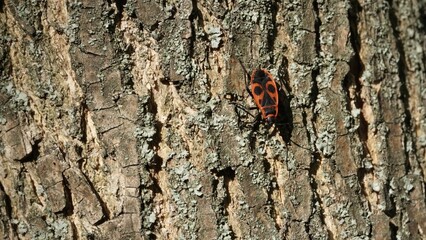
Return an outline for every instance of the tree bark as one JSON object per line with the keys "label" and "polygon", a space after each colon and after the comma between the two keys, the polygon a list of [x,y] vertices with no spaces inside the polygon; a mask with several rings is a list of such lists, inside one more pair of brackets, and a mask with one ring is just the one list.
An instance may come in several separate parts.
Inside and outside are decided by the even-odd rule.
{"label": "tree bark", "polygon": [[[240,1],[202,0],[159,1],[155,0],[101,1],[3,0],[0,4],[0,134],[0,239],[424,239],[426,228],[425,172],[426,168],[426,1],[378,0],[355,0]],[[268,69],[280,86],[280,122],[270,126],[253,118],[259,112],[246,89],[245,68],[249,71],[259,67]]]}

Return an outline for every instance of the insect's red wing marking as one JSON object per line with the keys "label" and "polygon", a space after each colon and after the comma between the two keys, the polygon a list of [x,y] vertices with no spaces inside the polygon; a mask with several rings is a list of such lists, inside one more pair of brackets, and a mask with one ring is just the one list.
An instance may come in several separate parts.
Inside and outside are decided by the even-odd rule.
{"label": "insect's red wing marking", "polygon": [[[275,83],[274,79],[270,73],[265,69],[259,70],[253,70],[251,77],[251,90],[256,106],[261,110],[262,116],[265,120],[268,117],[276,118],[278,114],[278,90]],[[257,75],[260,75],[261,77],[256,78]],[[259,74],[259,72],[260,71],[263,73]],[[272,108],[275,111],[271,111]]]}
{"label": "insect's red wing marking", "polygon": [[265,92],[261,84],[257,83],[253,83],[251,84],[252,90],[252,94],[254,98],[254,100],[259,109],[261,108],[263,99],[264,97]]}

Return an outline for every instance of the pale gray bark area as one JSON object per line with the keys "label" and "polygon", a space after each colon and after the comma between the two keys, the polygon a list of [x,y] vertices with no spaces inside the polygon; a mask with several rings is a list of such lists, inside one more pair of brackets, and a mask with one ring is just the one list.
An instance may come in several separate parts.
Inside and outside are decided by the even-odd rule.
{"label": "pale gray bark area", "polygon": [[[0,229],[0,239],[424,239],[426,228],[425,172],[426,168],[426,2],[397,0],[379,1],[348,0],[266,1],[181,0],[177,1],[140,0],[114,1],[22,1],[0,0]],[[280,114],[281,125],[269,127],[262,122],[253,125],[254,118],[235,105],[253,107],[253,101],[246,91],[244,72],[239,61],[249,70],[259,67],[266,68],[273,74],[285,93]],[[224,95],[236,97],[230,101]],[[248,110],[255,116],[258,110]]]}

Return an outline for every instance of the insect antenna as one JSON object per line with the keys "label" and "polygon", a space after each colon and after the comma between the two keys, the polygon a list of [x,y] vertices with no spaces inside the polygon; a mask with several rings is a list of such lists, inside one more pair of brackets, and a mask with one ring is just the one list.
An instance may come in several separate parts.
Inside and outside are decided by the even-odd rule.
{"label": "insect antenna", "polygon": [[246,86],[246,90],[250,95],[253,99],[253,96],[249,87],[251,77],[250,75],[242,63],[240,59],[238,59],[239,62],[241,66],[245,73],[245,81],[244,81]]}
{"label": "insect antenna", "polygon": [[290,138],[289,140],[290,142],[299,147],[305,150],[310,151],[311,151],[311,149],[304,147],[299,144],[298,144],[292,140]]}
{"label": "insect antenna", "polygon": [[249,77],[250,79],[250,74],[249,73],[244,66],[241,60],[239,58],[238,60],[245,73],[248,79]]}

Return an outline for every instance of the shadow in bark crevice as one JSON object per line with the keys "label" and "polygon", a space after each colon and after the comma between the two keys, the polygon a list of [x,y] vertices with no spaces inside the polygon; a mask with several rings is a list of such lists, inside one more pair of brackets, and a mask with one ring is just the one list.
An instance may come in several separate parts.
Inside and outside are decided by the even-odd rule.
{"label": "shadow in bark crevice", "polygon": [[394,195],[390,193],[390,189],[392,189],[390,185],[390,180],[387,180],[387,181],[383,189],[383,193],[385,197],[385,203],[386,201],[385,209],[382,211],[390,218],[392,218],[396,216],[397,214],[397,210],[396,206],[395,197]]}
{"label": "shadow in bark crevice", "polygon": [[[401,40],[400,31],[401,26],[399,24],[400,20],[399,20],[395,9],[393,5],[393,0],[387,0],[390,6],[389,11],[389,17],[397,49],[399,54],[398,64],[398,74],[401,84],[399,90],[401,95],[399,99],[402,102],[404,114],[403,129],[404,133],[404,145],[406,149],[405,154],[405,172],[408,173],[411,171],[412,167],[411,166],[409,152],[411,151],[407,149],[407,146],[411,146],[413,152],[417,152],[416,144],[411,144],[412,141],[416,143],[415,136],[413,133],[412,123],[412,119],[409,100],[410,98],[410,91],[408,90],[406,73],[408,68],[407,67],[407,63],[406,54],[403,41]],[[410,136],[408,140],[406,136]]]}
{"label": "shadow in bark crevice", "polygon": [[63,173],[62,174],[62,182],[64,194],[65,204],[64,208],[60,211],[55,213],[58,214],[62,214],[65,216],[69,216],[73,215],[74,211],[74,209],[72,195],[69,183],[67,179]]}
{"label": "shadow in bark crevice", "polygon": [[391,240],[395,240],[399,239],[398,236],[398,228],[399,230],[398,226],[397,226],[391,222],[389,222],[389,226],[391,234],[391,236],[390,234]]}
{"label": "shadow in bark crevice", "polygon": [[35,161],[39,158],[40,154],[40,148],[39,144],[41,143],[42,139],[36,139],[32,145],[31,143],[31,151],[18,161],[22,163]]}
{"label": "shadow in bark crevice", "polygon": [[228,207],[231,201],[231,199],[229,189],[229,183],[235,179],[235,170],[232,169],[232,167],[225,167],[227,168],[218,171],[216,170],[212,170],[216,177],[221,178],[219,177],[223,177],[223,179],[226,195],[223,204],[225,210],[225,212]]}
{"label": "shadow in bark crevice", "polygon": [[[114,33],[119,25],[121,24],[121,21],[123,16],[124,6],[126,5],[127,1],[125,0],[114,0],[116,8],[117,8],[117,12],[115,12],[113,8],[110,8],[108,15],[110,15],[114,14],[113,19],[114,19],[113,24],[107,26],[109,27],[107,28],[110,33]],[[112,1],[111,0],[107,0],[108,5],[112,5]]]}
{"label": "shadow in bark crevice", "polygon": [[[272,172],[273,176],[267,188],[266,189],[267,197],[267,201],[266,205],[268,207],[269,205],[269,213],[270,217],[274,220],[274,224],[277,231],[280,232],[282,228],[279,223],[277,217],[278,219],[278,214],[276,210],[275,201],[272,196],[273,196],[274,191],[280,190],[277,188],[279,188],[277,182],[276,175],[277,174]],[[271,165],[265,158],[263,161],[264,170],[266,174],[271,173]]]}
{"label": "shadow in bark crevice", "polygon": [[[223,215],[225,216],[229,216],[229,214],[228,209],[231,202],[231,196],[230,192],[229,187],[230,182],[235,180],[235,176],[236,176],[235,170],[231,167],[227,167],[221,170],[213,169],[211,171],[216,177],[217,178],[222,178],[223,176],[223,182],[225,193],[225,195],[222,202],[223,211]],[[219,182],[219,180],[215,179],[212,184],[213,193],[217,193],[217,189]],[[235,234],[232,228],[232,226],[229,226],[230,234],[231,239],[235,239]],[[222,216],[219,215],[217,216],[218,220],[217,224],[220,225],[222,224]]]}
{"label": "shadow in bark crevice", "polygon": [[12,214],[13,210],[12,208],[10,196],[6,193],[4,187],[2,183],[0,181],[0,194],[3,195],[2,198],[4,201],[5,206],[6,214],[9,219],[12,219]]}

